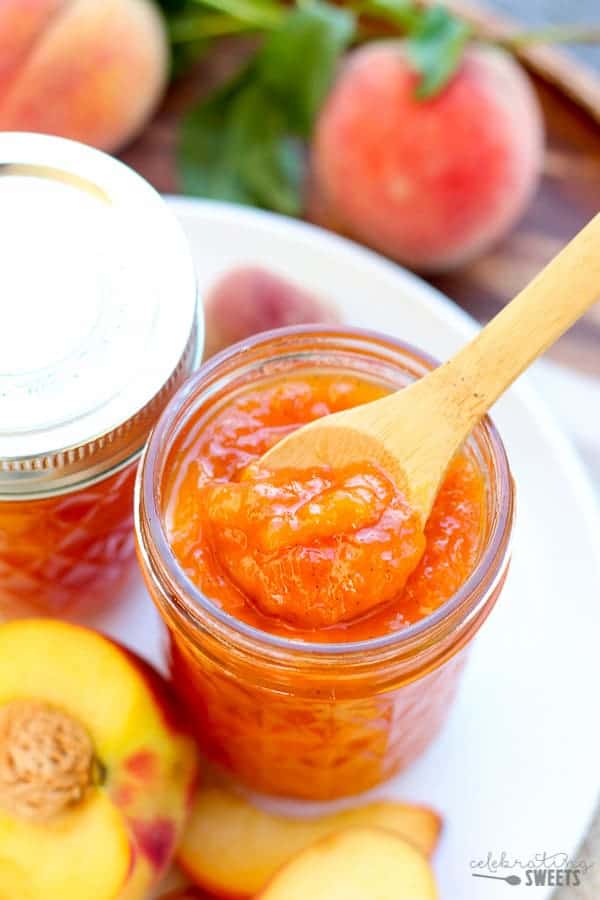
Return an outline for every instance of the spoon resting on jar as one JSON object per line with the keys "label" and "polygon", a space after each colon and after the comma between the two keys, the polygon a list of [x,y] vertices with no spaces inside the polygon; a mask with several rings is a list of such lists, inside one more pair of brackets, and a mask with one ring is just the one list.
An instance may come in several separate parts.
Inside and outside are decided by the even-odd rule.
{"label": "spoon resting on jar", "polygon": [[[475,425],[518,375],[580,317],[600,295],[600,219],[598,215],[478,336],[449,361],[403,390],[351,403],[334,412],[316,396],[304,418],[298,415],[297,400],[292,403],[300,427],[275,434],[259,454],[229,481],[204,484],[197,499],[210,558],[240,594],[263,615],[301,629],[322,629],[363,620],[385,607],[395,608],[404,622],[408,611],[406,590],[420,571],[422,579],[432,568],[452,568],[451,532],[469,527],[456,513],[469,508],[477,530],[477,472],[470,476],[458,452]],[[454,514],[444,515],[436,498],[451,466],[461,465],[462,488]],[[435,500],[436,523],[433,531],[428,522]],[[423,607],[437,608],[447,591]],[[256,407],[249,418],[257,424]]]}
{"label": "spoon resting on jar", "polygon": [[527,367],[553,344],[600,298],[600,217],[599,213],[579,233],[475,338],[449,360],[420,380],[383,398],[311,422],[283,438],[264,454],[258,465],[270,471],[363,465],[367,462],[384,471],[406,496],[423,529],[449,464],[472,430],[495,402]]}

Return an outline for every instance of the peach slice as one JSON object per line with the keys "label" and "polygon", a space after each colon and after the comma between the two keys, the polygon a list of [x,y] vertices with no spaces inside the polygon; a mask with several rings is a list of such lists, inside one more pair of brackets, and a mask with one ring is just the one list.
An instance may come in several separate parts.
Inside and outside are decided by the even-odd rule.
{"label": "peach slice", "polygon": [[23,900],[82,900],[141,900],[169,866],[188,813],[196,774],[196,746],[178,725],[166,684],[147,664],[114,643],[88,629],[58,621],[31,618],[0,625],[0,900],[19,897]]}
{"label": "peach slice", "polygon": [[252,896],[263,888],[278,869],[296,854],[320,839],[349,826],[375,826],[387,829],[407,839],[425,855],[430,855],[436,847],[441,825],[440,818],[430,809],[393,802],[378,802],[314,819],[293,819],[261,810],[239,796],[219,787],[208,787],[199,792],[178,853],[179,863],[193,881],[218,896],[240,898]]}
{"label": "peach slice", "polygon": [[381,829],[353,828],[329,836],[301,853],[279,872],[264,892],[259,895],[261,900],[330,900],[337,898],[345,900],[436,900],[438,893],[432,871],[425,857],[410,844],[394,834]]}
{"label": "peach slice", "polygon": [[230,345],[264,331],[287,326],[315,323],[334,323],[340,319],[335,308],[300,286],[260,266],[246,265],[229,270],[219,278],[209,291],[205,304],[205,314],[207,339],[205,357],[211,356]]}

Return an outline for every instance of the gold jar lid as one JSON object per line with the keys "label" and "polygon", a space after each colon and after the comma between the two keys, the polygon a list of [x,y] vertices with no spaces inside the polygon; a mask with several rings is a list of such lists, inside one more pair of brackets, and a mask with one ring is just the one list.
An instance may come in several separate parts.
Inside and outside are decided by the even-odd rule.
{"label": "gold jar lid", "polygon": [[17,133],[0,134],[0,436],[0,498],[18,499],[65,492],[120,468],[141,452],[149,431],[168,399],[194,368],[203,345],[203,321],[198,310],[195,274],[190,251],[180,226],[158,193],[138,175],[115,159],[90,147],[55,137]]}

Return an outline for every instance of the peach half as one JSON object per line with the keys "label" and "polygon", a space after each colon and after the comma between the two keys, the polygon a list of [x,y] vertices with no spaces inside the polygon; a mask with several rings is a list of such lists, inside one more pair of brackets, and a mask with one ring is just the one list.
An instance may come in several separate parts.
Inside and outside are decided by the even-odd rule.
{"label": "peach half", "polygon": [[166,684],[147,664],[104,637],[88,629],[58,621],[33,618],[0,625],[0,900],[49,900],[141,900],[170,864],[189,810],[196,773],[196,746],[177,724]]}
{"label": "peach half", "polygon": [[317,818],[293,819],[261,810],[240,796],[220,787],[206,787],[199,792],[178,853],[178,861],[189,877],[204,889],[220,897],[243,898],[252,896],[263,889],[279,868],[312,844],[340,830],[353,826],[374,826],[387,829],[409,841],[426,856],[432,855],[438,840],[441,824],[439,816],[428,808],[387,801],[377,802]]}
{"label": "peach half", "polygon": [[352,828],[332,835],[302,852],[278,873],[263,893],[259,895],[260,900],[342,900],[430,900],[436,900],[438,893],[432,871],[425,857],[409,843],[393,833],[371,828]]}

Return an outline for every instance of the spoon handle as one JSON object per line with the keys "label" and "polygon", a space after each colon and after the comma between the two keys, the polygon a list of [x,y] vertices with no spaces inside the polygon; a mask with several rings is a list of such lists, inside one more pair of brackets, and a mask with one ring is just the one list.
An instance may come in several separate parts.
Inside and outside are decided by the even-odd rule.
{"label": "spoon handle", "polygon": [[600,214],[597,214],[578,234],[477,336],[429,378],[445,386],[444,406],[450,403],[466,434],[498,398],[526,368],[578,320],[600,297]]}

